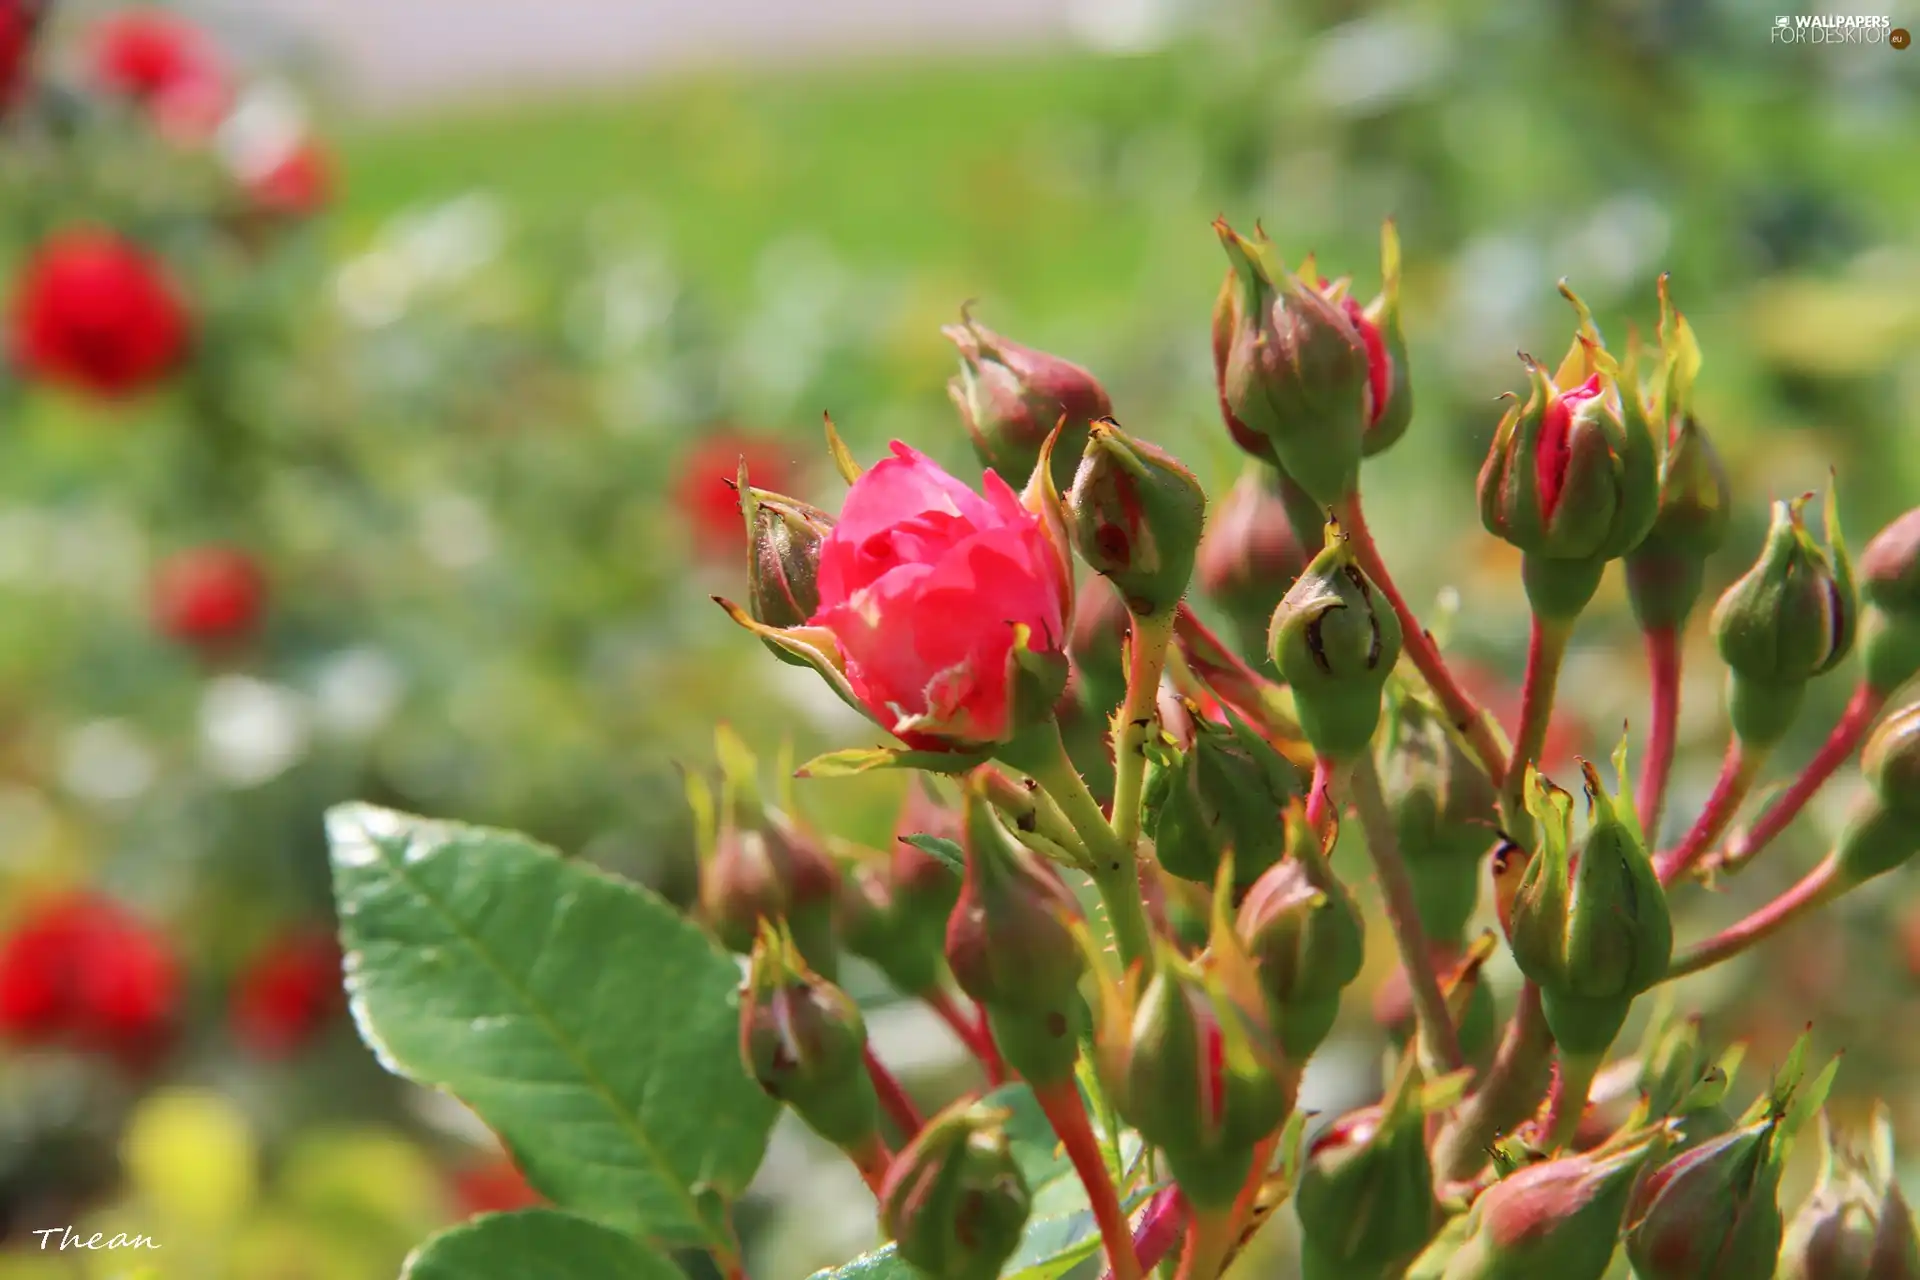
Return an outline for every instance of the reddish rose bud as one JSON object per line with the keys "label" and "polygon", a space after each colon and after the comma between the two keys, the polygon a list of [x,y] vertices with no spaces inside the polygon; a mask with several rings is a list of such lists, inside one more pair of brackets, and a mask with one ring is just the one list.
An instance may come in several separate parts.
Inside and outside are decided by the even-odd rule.
{"label": "reddish rose bud", "polygon": [[1418,1078],[1404,1070],[1384,1101],[1338,1119],[1312,1143],[1294,1196],[1301,1234],[1301,1273],[1305,1280],[1331,1280],[1395,1275],[1428,1244],[1438,1223],[1439,1208],[1434,1196],[1432,1163],[1426,1146]]}
{"label": "reddish rose bud", "polygon": [[300,220],[316,215],[333,200],[335,185],[335,167],[329,153],[317,142],[309,138],[272,152],[244,168],[237,176],[255,212],[279,219]]}
{"label": "reddish rose bud", "polygon": [[155,629],[165,636],[187,644],[207,647],[230,644],[254,635],[263,614],[266,591],[265,578],[250,555],[236,548],[211,544],[177,553],[163,561],[153,578],[152,611]]}
{"label": "reddish rose bud", "polygon": [[279,1059],[293,1055],[309,1045],[332,1017],[345,1008],[340,950],[331,932],[315,932],[277,937],[249,961],[234,984],[229,999],[229,1025],[244,1049],[260,1058]]}
{"label": "reddish rose bud", "polygon": [[1865,606],[1861,627],[1861,644],[1869,687],[1889,696],[1920,671],[1920,508],[1915,508],[1886,526],[1865,547],[1859,561],[1860,584]]}
{"label": "reddish rose bud", "polygon": [[967,488],[922,454],[896,441],[892,455],[858,477],[821,549],[817,582],[820,608],[806,627],[781,630],[759,624],[724,602],[735,620],[808,661],[843,696],[914,749],[949,752],[981,752],[1051,714],[1067,678],[1066,640],[1074,597],[1063,520],[1052,490],[1030,491],[1030,507],[993,471],[984,477],[984,496]]}
{"label": "reddish rose bud", "polygon": [[1070,532],[1084,562],[1111,582],[1133,613],[1142,617],[1165,613],[1175,607],[1187,588],[1205,521],[1206,496],[1196,477],[1166,451],[1127,434],[1109,417],[1093,424],[1067,503]]}
{"label": "reddish rose bud", "polygon": [[845,992],[807,968],[790,938],[764,924],[753,949],[750,973],[742,994],[740,1043],[742,1059],[748,1071],[768,1095],[792,1107],[796,1115],[829,1142],[848,1150],[867,1146],[877,1133],[878,1102],[864,1059],[868,1035],[858,1006]]}
{"label": "reddish rose bud", "polygon": [[27,1044],[52,1044],[112,1054],[133,1066],[144,1066],[171,1036],[181,997],[181,974],[172,949],[160,935],[110,900],[91,895],[77,894],[46,901],[31,909],[0,942],[0,1036]]}
{"label": "reddish rose bud", "polygon": [[1310,556],[1296,535],[1280,492],[1281,476],[1273,468],[1250,463],[1225,498],[1212,509],[1196,560],[1196,578],[1204,594],[1227,613],[1251,653],[1261,651],[1272,615],[1292,583],[1304,572]]}
{"label": "reddish rose bud", "polygon": [[707,559],[724,562],[747,550],[748,532],[742,520],[742,498],[737,485],[743,470],[756,488],[775,493],[794,487],[802,478],[792,446],[777,439],[718,428],[698,439],[680,461],[673,483],[673,503],[677,514],[691,535],[696,553]]}
{"label": "reddish rose bud", "polygon": [[91,33],[91,73],[98,86],[140,102],[167,131],[190,139],[208,134],[229,105],[226,71],[204,32],[181,18],[158,8],[135,8],[113,14],[96,23]]}
{"label": "reddish rose bud", "polygon": [[1896,1181],[1891,1123],[1884,1104],[1876,1102],[1862,1142],[1839,1133],[1825,1112],[1821,1117],[1822,1160],[1818,1180],[1808,1200],[1787,1227],[1780,1257],[1779,1280],[1913,1280],[1920,1275],[1920,1245],[1912,1213]]}
{"label": "reddish rose bud", "polygon": [[1344,991],[1360,974],[1364,954],[1362,917],[1346,888],[1332,872],[1305,817],[1304,807],[1296,801],[1287,810],[1282,825],[1290,853],[1259,876],[1239,906],[1235,929],[1252,960],[1281,1050],[1292,1062],[1305,1063],[1331,1030]]}
{"label": "reddish rose bud", "polygon": [[[755,619],[772,627],[802,626],[819,607],[817,576],[821,546],[834,524],[832,516],[808,504],[751,486],[741,491],[740,502],[749,533],[748,573],[750,610]],[[795,665],[801,660],[768,643],[776,656]]]}
{"label": "reddish rose bud", "polygon": [[1651,1172],[1636,1188],[1627,1217],[1626,1247],[1636,1276],[1651,1280],[1701,1280],[1708,1277],[1767,1276],[1773,1273],[1784,1233],[1777,1197],[1782,1161],[1777,1116],[1767,1116],[1678,1154]]}
{"label": "reddish rose bud", "polygon": [[104,230],[80,229],[61,232],[42,242],[23,268],[17,283],[10,316],[12,358],[26,377],[105,397],[124,397],[149,388],[175,369],[187,350],[191,325],[183,305],[160,264],[134,244]]}
{"label": "reddish rose bud", "polygon": [[963,312],[963,323],[941,330],[959,349],[962,371],[949,384],[949,392],[982,464],[1013,485],[1025,485],[1033,473],[1046,440],[1059,425],[1062,433],[1053,450],[1054,483],[1063,490],[1069,485],[1091,423],[1112,413],[1107,393],[1089,371],[1056,357],[1015,343],[981,325]]}
{"label": "reddish rose bud", "polygon": [[892,1162],[879,1195],[882,1227],[897,1243],[898,1256],[924,1274],[948,1280],[995,1280],[1018,1246],[1031,1209],[1031,1195],[1003,1126],[1008,1113],[965,1098],[932,1118]]}
{"label": "reddish rose bud", "polygon": [[702,919],[726,948],[743,955],[751,951],[764,923],[791,921],[811,963],[831,970],[830,919],[838,889],[838,875],[829,859],[783,814],[742,805],[721,816],[714,849],[701,868],[699,900]]}

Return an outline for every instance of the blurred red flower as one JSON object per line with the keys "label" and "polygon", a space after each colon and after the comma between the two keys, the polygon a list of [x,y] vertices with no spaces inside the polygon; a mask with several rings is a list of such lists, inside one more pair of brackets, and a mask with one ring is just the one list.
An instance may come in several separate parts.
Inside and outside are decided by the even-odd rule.
{"label": "blurred red flower", "polygon": [[18,93],[28,68],[35,24],[35,14],[25,0],[0,0],[0,113],[4,113]]}
{"label": "blurred red flower", "polygon": [[164,636],[189,644],[206,646],[234,642],[255,631],[264,607],[266,588],[264,576],[251,556],[237,548],[215,544],[180,551],[162,562],[154,577],[152,593],[153,625]]}
{"label": "blurred red flower", "polygon": [[145,389],[169,373],[181,359],[189,342],[190,322],[184,306],[159,263],[138,246],[113,233],[95,228],[60,231],[42,243],[26,264],[17,283],[10,318],[12,357],[25,375],[108,397],[126,396]]}
{"label": "blurred red flower", "polygon": [[462,1218],[493,1212],[508,1212],[542,1205],[546,1201],[529,1184],[510,1158],[503,1155],[483,1162],[469,1165],[454,1172],[451,1179],[454,1196]]}
{"label": "blurred red flower", "polygon": [[239,976],[230,993],[229,1024],[238,1041],[250,1053],[269,1060],[288,1057],[307,1046],[344,1005],[341,951],[330,931],[306,931],[278,937],[256,954]]}
{"label": "blurred red flower", "polygon": [[799,480],[802,470],[794,458],[794,445],[776,438],[752,435],[722,428],[699,440],[683,458],[675,481],[673,499],[680,517],[690,531],[698,554],[708,559],[725,560],[745,555],[747,538],[735,482],[743,460],[755,488],[786,492]]}
{"label": "blurred red flower", "polygon": [[94,894],[76,893],[47,900],[30,909],[0,941],[0,1037],[29,1045],[57,1044],[112,1054],[137,1066],[163,1045],[173,1026],[182,993],[178,961],[165,938],[114,902]]}
{"label": "blurred red flower", "polygon": [[273,216],[294,219],[307,217],[321,211],[331,200],[334,184],[334,171],[330,156],[317,142],[309,139],[299,142],[274,156],[266,163],[241,175],[241,183],[255,210]]}
{"label": "blurred red flower", "polygon": [[113,14],[94,24],[91,45],[91,71],[101,87],[143,103],[157,122],[169,132],[190,137],[203,135],[216,126],[227,108],[228,94],[226,71],[211,42],[198,27],[164,10],[140,8]]}

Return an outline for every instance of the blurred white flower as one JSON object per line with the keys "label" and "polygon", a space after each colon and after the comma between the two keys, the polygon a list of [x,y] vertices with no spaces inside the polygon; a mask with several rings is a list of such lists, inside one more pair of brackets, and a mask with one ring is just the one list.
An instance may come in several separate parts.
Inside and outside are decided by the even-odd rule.
{"label": "blurred white flower", "polygon": [[1486,233],[1466,243],[1455,258],[1450,274],[1449,316],[1443,330],[1449,340],[1449,361],[1462,378],[1481,381],[1517,373],[1512,353],[1525,343],[1542,278],[1550,279],[1538,244],[1518,233]]}
{"label": "blurred white flower", "polygon": [[373,249],[348,260],[337,273],[334,288],[336,303],[347,320],[364,328],[379,328],[394,322],[404,314],[411,300],[415,286],[415,275],[403,257],[384,249]]}
{"label": "blurred white flower", "polygon": [[298,148],[310,132],[304,102],[291,86],[281,81],[266,81],[251,85],[216,133],[215,148],[229,170],[244,181],[267,173]]}
{"label": "blurred white flower", "polygon": [[1070,29],[1084,44],[1097,51],[1110,54],[1137,54],[1153,52],[1164,47],[1174,33],[1178,14],[1174,0],[1071,0],[1067,14]]}
{"label": "blurred white flower", "polygon": [[498,257],[505,243],[508,221],[499,200],[490,195],[474,191],[425,212],[403,216],[395,226],[393,240],[395,249],[427,283],[440,284],[459,282]]}
{"label": "blurred white flower", "polygon": [[210,680],[203,691],[199,714],[202,761],[209,772],[232,787],[248,787],[268,782],[303,758],[310,741],[309,715],[305,700],[294,690],[247,676],[226,675]]}
{"label": "blurred white flower", "polygon": [[135,799],[150,788],[158,775],[158,762],[133,725],[119,719],[100,719],[86,723],[69,733],[62,752],[61,779],[64,787],[76,797],[94,804],[119,804]]}
{"label": "blurred white flower", "polygon": [[381,650],[362,645],[331,656],[321,667],[314,684],[314,713],[319,729],[333,737],[350,739],[367,737],[381,728],[395,711],[405,690],[405,678],[397,663]]}
{"label": "blurred white flower", "polygon": [[1444,31],[1435,24],[1403,16],[1378,15],[1357,19],[1328,31],[1320,38],[1305,79],[1310,92],[1327,107],[1349,114],[1374,113],[1417,95],[1441,77],[1451,61],[1452,51]]}
{"label": "blurred white flower", "polygon": [[422,548],[429,558],[445,568],[456,570],[474,567],[491,557],[494,547],[493,523],[485,508],[471,496],[454,492],[442,492],[428,496],[420,506],[418,533]]}
{"label": "blurred white flower", "polygon": [[1671,234],[1671,218],[1659,203],[1645,194],[1625,193],[1604,201],[1555,248],[1552,266],[1556,275],[1567,277],[1575,290],[1595,301],[1650,283],[1657,263],[1664,257]]}
{"label": "blurred white flower", "polygon": [[824,735],[834,737],[871,730],[871,723],[839,697],[824,680],[812,670],[784,663],[762,664],[768,677],[773,680],[782,699]]}

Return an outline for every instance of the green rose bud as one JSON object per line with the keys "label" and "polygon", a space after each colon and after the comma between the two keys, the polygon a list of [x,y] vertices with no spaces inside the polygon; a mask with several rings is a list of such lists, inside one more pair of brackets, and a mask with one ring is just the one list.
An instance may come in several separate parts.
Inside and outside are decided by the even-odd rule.
{"label": "green rose bud", "polygon": [[1356,491],[1366,431],[1377,420],[1375,398],[1368,341],[1345,308],[1345,291],[1321,282],[1311,262],[1304,264],[1301,278],[1280,264],[1265,236],[1249,242],[1221,221],[1214,225],[1232,265],[1231,282],[1216,311],[1214,336],[1216,368],[1223,409],[1237,441],[1264,440],[1266,449],[1254,448],[1258,456],[1275,458],[1321,508],[1332,507]]}
{"label": "green rose bud", "polygon": [[741,1007],[740,1037],[741,1057],[749,1073],[770,1096],[789,1105],[806,1124],[834,1145],[851,1150],[876,1137],[878,1112],[875,1091],[864,1064],[866,1029],[857,1004],[843,991],[808,969],[788,935],[763,924],[756,942]]}
{"label": "green rose bud", "polygon": [[[787,628],[805,625],[819,609],[819,596],[816,582],[821,545],[836,521],[827,512],[782,495],[746,487],[744,465],[741,474],[742,507],[749,534],[749,609],[755,619],[771,627]],[[769,642],[768,647],[791,664],[801,665],[800,660]]]}
{"label": "green rose bud", "polygon": [[1777,1199],[1781,1167],[1778,1117],[1769,1115],[1679,1154],[1651,1172],[1636,1190],[1627,1217],[1626,1249],[1638,1280],[1723,1280],[1773,1276],[1784,1230]]}
{"label": "green rose bud", "polygon": [[1861,643],[1869,687],[1888,696],[1920,672],[1920,508],[1913,509],[1889,524],[1867,544],[1858,563],[1865,606],[1861,627]]}
{"label": "green rose bud", "polygon": [[1317,754],[1336,763],[1354,762],[1368,749],[1379,721],[1382,691],[1401,653],[1403,636],[1397,615],[1356,563],[1337,525],[1329,525],[1327,543],[1284,597],[1272,620],[1268,648],[1278,669],[1293,690],[1301,726]]}
{"label": "green rose bud", "polygon": [[1664,1139],[1664,1130],[1655,1129],[1621,1137],[1594,1151],[1523,1166],[1480,1194],[1470,1210],[1464,1240],[1441,1274],[1441,1280],[1602,1280],[1612,1259],[1631,1190],[1650,1154]]}
{"label": "green rose bud", "polygon": [[959,349],[962,371],[949,383],[949,392],[981,462],[1015,487],[1024,485],[1035,470],[1045,442],[1058,425],[1062,432],[1053,454],[1054,484],[1064,490],[1071,481],[1073,469],[1091,423],[1112,413],[1110,399],[1095,377],[1080,366],[1011,341],[964,314],[961,324],[941,330]]}
{"label": "green rose bud", "polygon": [[1920,703],[1897,709],[1875,728],[1862,752],[1861,768],[1873,791],[1851,814],[1836,849],[1841,878],[1848,885],[1858,884],[1906,864],[1920,848]]}
{"label": "green rose bud", "polygon": [[1145,617],[1172,610],[1186,590],[1205,523],[1206,494],[1193,474],[1164,450],[1124,433],[1110,417],[1094,423],[1066,502],[1070,532],[1079,554],[1093,570],[1109,579],[1134,614]]}
{"label": "green rose bud", "polygon": [[1031,1194],[1003,1126],[1008,1113],[965,1098],[929,1120],[916,1137],[891,1163],[879,1196],[882,1228],[897,1242],[898,1257],[929,1276],[945,1280],[995,1280],[1018,1246],[1031,1209]]}
{"label": "green rose bud", "polygon": [[1311,1145],[1294,1198],[1301,1231],[1301,1274],[1305,1280],[1386,1280],[1397,1275],[1427,1245],[1439,1225],[1440,1211],[1433,1191],[1433,1169],[1426,1142],[1416,1076],[1405,1071],[1384,1102],[1339,1119]]}
{"label": "green rose bud", "polygon": [[1801,514],[1812,493],[1794,500],[1775,502],[1768,538],[1755,565],[1723,594],[1712,615],[1712,628],[1723,660],[1729,668],[1729,707],[1736,731],[1747,745],[1764,748],[1777,742],[1793,722],[1807,682],[1838,664],[1851,649],[1858,606],[1850,565],[1831,498],[1826,505],[1826,549],[1818,545],[1807,532]]}
{"label": "green rose bud", "polygon": [[1531,769],[1527,779],[1527,805],[1539,824],[1541,845],[1524,871],[1511,907],[1509,929],[1513,955],[1522,972],[1540,987],[1545,1018],[1564,1054],[1586,1059],[1602,1055],[1619,1031],[1632,1000],[1665,977],[1672,950],[1672,928],[1666,898],[1652,867],[1626,788],[1623,746],[1614,759],[1624,793],[1618,799],[1607,796],[1592,765],[1583,765],[1590,823],[1576,859],[1572,854],[1572,798]]}
{"label": "green rose bud", "polygon": [[1165,946],[1120,1042],[1111,1042],[1103,1061],[1108,1089],[1118,1113],[1161,1151],[1176,1182],[1195,1208],[1210,1212],[1231,1206],[1251,1173],[1254,1147],[1279,1129],[1291,1110],[1297,1078],[1279,1069],[1278,1052],[1265,1028],[1263,1010],[1245,1007],[1230,988]]}
{"label": "green rose bud", "polygon": [[1892,1126],[1883,1104],[1876,1104],[1863,1142],[1848,1141],[1822,1112],[1821,1120],[1822,1159],[1818,1179],[1810,1197],[1788,1225],[1780,1258],[1779,1280],[1920,1280],[1920,1243],[1912,1214],[1894,1177]]}
{"label": "green rose bud", "polygon": [[1201,591],[1228,615],[1249,654],[1263,650],[1267,627],[1282,597],[1307,566],[1309,555],[1300,543],[1280,492],[1281,477],[1274,468],[1251,462],[1224,499],[1212,509],[1195,567]]}
{"label": "green rose bud", "polygon": [[969,793],[965,813],[966,873],[945,937],[946,960],[960,988],[986,1010],[1006,1061],[1037,1086],[1057,1081],[1071,1071],[1077,1055],[1078,986],[1086,960],[1070,926],[1080,915],[1077,903],[1055,873],[1009,840],[983,797]]}
{"label": "green rose bud", "polygon": [[1150,766],[1155,775],[1147,828],[1161,865],[1174,875],[1212,886],[1223,862],[1231,857],[1236,887],[1244,889],[1280,858],[1288,841],[1279,817],[1302,788],[1296,769],[1241,720],[1223,708],[1224,723],[1199,714],[1191,717],[1191,739],[1183,749],[1171,748]]}
{"label": "green rose bud", "polygon": [[1652,531],[1626,559],[1626,577],[1635,617],[1643,630],[1677,629],[1683,626],[1700,596],[1705,561],[1721,548],[1730,519],[1731,490],[1723,465],[1706,432],[1689,413],[1676,421],[1660,471],[1659,510]]}
{"label": "green rose bud", "polygon": [[1495,828],[1496,787],[1481,766],[1466,753],[1448,731],[1443,715],[1424,702],[1406,695],[1391,698],[1380,764],[1382,782],[1425,931],[1432,940],[1460,942],[1478,905],[1484,856]]}
{"label": "green rose bud", "polygon": [[1331,870],[1306,820],[1303,807],[1296,802],[1285,813],[1289,856],[1268,868],[1255,882],[1240,904],[1234,927],[1253,963],[1280,1049],[1289,1061],[1304,1064],[1324,1039],[1337,1016],[1342,992],[1359,976],[1364,955],[1362,918],[1351,896]]}

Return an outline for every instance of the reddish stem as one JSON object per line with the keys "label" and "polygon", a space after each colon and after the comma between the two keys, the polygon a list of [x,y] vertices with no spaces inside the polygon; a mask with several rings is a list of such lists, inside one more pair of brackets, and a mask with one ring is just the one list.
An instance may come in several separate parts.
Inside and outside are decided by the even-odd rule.
{"label": "reddish stem", "polygon": [[875,1088],[881,1107],[898,1131],[903,1143],[912,1140],[924,1123],[915,1103],[898,1080],[878,1057],[869,1043],[863,1050],[866,1068]]}
{"label": "reddish stem", "polygon": [[1867,735],[1888,696],[1864,683],[1855,688],[1846,708],[1819,751],[1785,791],[1765,808],[1746,833],[1733,839],[1720,857],[1722,862],[1741,862],[1757,854],[1794,820],[1835,771],[1853,755]]}
{"label": "reddish stem", "polygon": [[1316,757],[1312,778],[1306,815],[1309,827],[1318,835],[1324,836],[1328,826],[1332,820],[1334,809],[1331,797],[1334,766],[1324,757]]}
{"label": "reddish stem", "polygon": [[1672,626],[1647,630],[1645,640],[1651,686],[1651,723],[1648,747],[1637,787],[1638,817],[1642,831],[1648,840],[1657,840],[1659,823],[1662,816],[1675,748],[1675,739],[1680,703],[1680,651],[1677,632]]}
{"label": "reddish stem", "polygon": [[877,1200],[882,1198],[886,1177],[892,1162],[892,1153],[876,1131],[864,1145],[847,1149],[846,1153]]}
{"label": "reddish stem", "polygon": [[[1171,1254],[1186,1226],[1190,1213],[1189,1207],[1177,1187],[1170,1186],[1158,1193],[1150,1203],[1142,1217],[1133,1237],[1135,1251],[1143,1268],[1151,1270]],[[1108,1270],[1102,1280],[1114,1280],[1113,1273]]]}
{"label": "reddish stem", "polygon": [[936,987],[922,993],[920,998],[952,1031],[965,1047],[981,1062],[992,1085],[997,1086],[1006,1082],[1007,1074],[983,1012],[963,1009],[948,992]]}
{"label": "reddish stem", "polygon": [[1571,624],[1564,622],[1548,623],[1535,614],[1531,622],[1517,737],[1502,792],[1511,822],[1524,803],[1524,785],[1527,765],[1538,765],[1547,738],[1559,674],[1571,634]]}
{"label": "reddish stem", "polygon": [[1666,976],[1670,980],[1708,968],[1744,950],[1769,936],[1807,912],[1827,902],[1844,890],[1837,855],[1830,854],[1790,889],[1744,918],[1674,959]]}
{"label": "reddish stem", "polygon": [[1131,1226],[1120,1202],[1078,1090],[1071,1077],[1047,1085],[1034,1085],[1035,1096],[1082,1182],[1105,1246],[1113,1280],[1142,1280],[1143,1272],[1134,1248]]}
{"label": "reddish stem", "polygon": [[1671,884],[1689,871],[1732,821],[1748,791],[1756,770],[1737,737],[1729,742],[1720,773],[1705,806],[1679,845],[1661,854],[1655,861],[1655,868],[1662,886]]}
{"label": "reddish stem", "polygon": [[1484,713],[1451,672],[1435,644],[1397,588],[1366,523],[1358,492],[1336,505],[1334,512],[1346,535],[1355,559],[1372,584],[1384,595],[1401,622],[1404,652],[1423,676],[1452,723],[1493,778],[1505,777],[1508,760]]}

